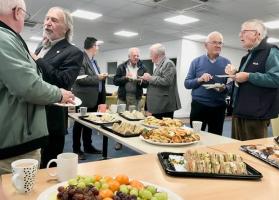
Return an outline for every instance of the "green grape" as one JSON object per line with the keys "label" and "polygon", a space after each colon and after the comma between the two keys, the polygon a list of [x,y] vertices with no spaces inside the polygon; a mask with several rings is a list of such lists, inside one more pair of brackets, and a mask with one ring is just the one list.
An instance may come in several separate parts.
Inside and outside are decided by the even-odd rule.
{"label": "green grape", "polygon": [[156,197],[152,197],[151,200],[158,200],[158,198]]}
{"label": "green grape", "polygon": [[152,198],[152,193],[146,189],[143,189],[140,195],[140,197],[144,199],[149,200]]}
{"label": "green grape", "polygon": [[152,193],[153,196],[157,191],[157,188],[153,186],[150,186],[150,185],[145,188]]}
{"label": "green grape", "polygon": [[93,179],[90,177],[85,177],[83,180],[83,182],[87,185],[89,185],[93,183]]}
{"label": "green grape", "polygon": [[155,194],[154,197],[155,197],[159,200],[168,200],[168,194],[165,192],[159,192]]}
{"label": "green grape", "polygon": [[94,184],[95,187],[99,190],[101,187],[101,183],[98,181],[97,180]]}
{"label": "green grape", "polygon": [[84,189],[86,186],[87,185],[83,182],[79,182],[77,185],[78,188],[80,188]]}
{"label": "green grape", "polygon": [[108,183],[104,182],[106,183],[102,183],[101,186],[100,190],[101,189],[108,189],[109,187]]}
{"label": "green grape", "polygon": [[77,180],[75,179],[70,179],[68,182],[68,184],[73,186],[78,184]]}
{"label": "green grape", "polygon": [[129,189],[128,189],[127,185],[120,185],[119,191],[124,192],[122,193],[128,194],[129,193]]}
{"label": "green grape", "polygon": [[134,195],[138,197],[139,193],[138,189],[134,188],[133,187],[130,191],[130,195]]}

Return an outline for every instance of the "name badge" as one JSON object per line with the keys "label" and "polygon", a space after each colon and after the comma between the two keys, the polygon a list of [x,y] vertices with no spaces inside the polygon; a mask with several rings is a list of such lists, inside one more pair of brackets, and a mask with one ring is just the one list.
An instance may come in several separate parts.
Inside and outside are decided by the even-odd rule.
{"label": "name badge", "polygon": [[257,62],[253,62],[253,65],[259,65],[259,63]]}

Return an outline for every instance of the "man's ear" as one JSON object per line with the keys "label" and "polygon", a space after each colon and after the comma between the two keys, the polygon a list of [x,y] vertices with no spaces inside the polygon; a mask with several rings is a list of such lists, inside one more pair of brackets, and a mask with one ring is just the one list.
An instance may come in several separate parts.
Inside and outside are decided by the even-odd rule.
{"label": "man's ear", "polygon": [[13,8],[12,12],[13,10],[13,17],[17,22],[20,18],[20,8],[18,7],[14,7],[16,8]]}

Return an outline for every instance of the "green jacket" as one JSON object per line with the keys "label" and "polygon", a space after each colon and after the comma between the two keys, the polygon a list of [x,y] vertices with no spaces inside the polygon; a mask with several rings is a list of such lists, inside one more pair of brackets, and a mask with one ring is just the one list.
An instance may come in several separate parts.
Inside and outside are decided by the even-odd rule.
{"label": "green jacket", "polygon": [[46,121],[46,117],[44,105],[45,105],[57,102],[61,99],[61,92],[58,88],[43,81],[36,65],[29,53],[26,45],[22,38],[11,29],[7,25],[0,21],[0,42],[1,46],[0,51],[0,130],[0,159],[8,158],[26,153],[39,148],[45,143],[45,139],[48,134]]}

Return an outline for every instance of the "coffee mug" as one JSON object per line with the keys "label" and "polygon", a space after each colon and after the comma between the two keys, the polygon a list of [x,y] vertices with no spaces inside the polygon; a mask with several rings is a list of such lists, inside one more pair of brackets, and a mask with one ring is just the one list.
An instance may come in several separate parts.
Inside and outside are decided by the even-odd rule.
{"label": "coffee mug", "polygon": [[192,121],[193,130],[195,133],[199,133],[201,130],[202,126],[202,122],[200,121]]}
{"label": "coffee mug", "polygon": [[110,111],[113,113],[117,113],[118,105],[116,104],[111,104],[110,107]]}
{"label": "coffee mug", "polygon": [[57,163],[57,169],[55,173],[50,173],[48,170],[48,173],[49,175],[54,177],[56,176],[60,182],[66,181],[70,179],[75,178],[77,175],[78,159],[78,155],[74,153],[62,153],[57,156],[57,159],[53,159],[48,162],[47,167],[47,171],[49,168],[50,164],[54,162]]}
{"label": "coffee mug", "polygon": [[120,113],[125,111],[126,109],[126,104],[120,104],[119,103],[117,112]]}
{"label": "coffee mug", "polygon": [[85,116],[87,113],[87,107],[81,107],[78,109],[78,113],[80,113],[80,116]]}
{"label": "coffee mug", "polygon": [[13,176],[12,177],[12,182],[17,191],[21,193],[26,193],[31,191],[34,185],[36,176],[38,169],[38,160],[32,159],[22,159],[12,162],[11,164]]}

